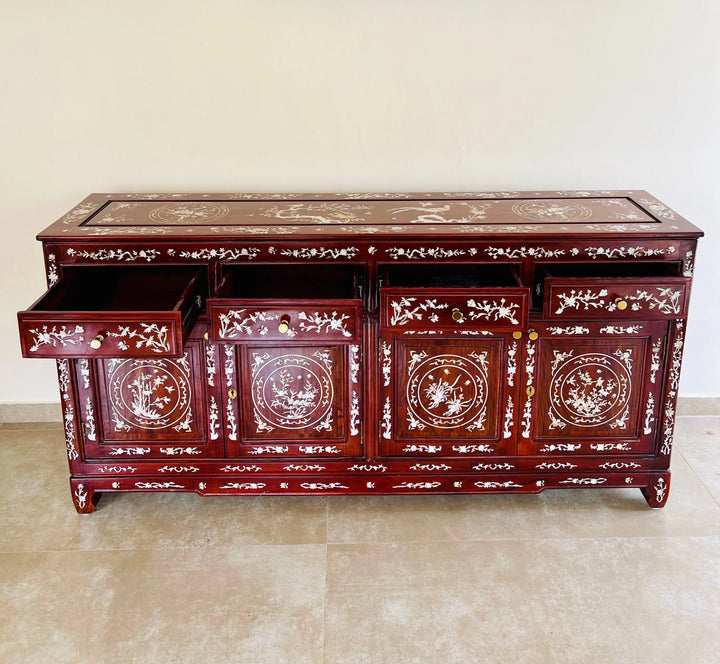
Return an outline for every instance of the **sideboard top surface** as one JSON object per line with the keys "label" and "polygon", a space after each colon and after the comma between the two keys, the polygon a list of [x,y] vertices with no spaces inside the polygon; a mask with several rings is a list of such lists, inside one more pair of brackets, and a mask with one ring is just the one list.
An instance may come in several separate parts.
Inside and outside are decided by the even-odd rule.
{"label": "sideboard top surface", "polygon": [[645,191],[558,191],[552,192],[425,193],[393,194],[92,194],[38,236],[43,241],[111,236],[128,240],[137,237],[190,238],[200,236],[222,238],[263,237],[267,239],[302,237],[333,239],[440,237],[461,238],[500,235],[572,237],[584,234],[604,235],[701,236],[700,230]]}

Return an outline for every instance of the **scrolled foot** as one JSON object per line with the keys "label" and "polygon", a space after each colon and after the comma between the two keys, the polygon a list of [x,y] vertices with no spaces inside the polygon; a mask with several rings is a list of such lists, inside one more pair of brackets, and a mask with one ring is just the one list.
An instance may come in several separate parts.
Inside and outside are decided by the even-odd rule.
{"label": "scrolled foot", "polygon": [[71,479],[70,481],[72,498],[77,512],[81,514],[88,514],[94,512],[96,506],[100,498],[101,493],[95,491],[92,485],[88,480],[77,479]]}
{"label": "scrolled foot", "polygon": [[653,476],[647,487],[642,487],[641,490],[648,504],[652,508],[661,508],[665,506],[669,495],[670,481],[670,473],[664,473],[660,475]]}

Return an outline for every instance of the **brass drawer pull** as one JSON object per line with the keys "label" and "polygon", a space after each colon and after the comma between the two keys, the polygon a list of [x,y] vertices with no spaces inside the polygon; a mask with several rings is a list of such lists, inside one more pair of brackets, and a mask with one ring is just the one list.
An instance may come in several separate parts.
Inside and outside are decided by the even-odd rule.
{"label": "brass drawer pull", "polygon": [[537,340],[539,336],[538,332],[534,331],[530,331],[528,335],[529,339],[533,341]]}
{"label": "brass drawer pull", "polygon": [[623,299],[619,297],[615,299],[615,304],[618,310],[623,311],[627,309],[628,305],[627,301],[623,300]]}
{"label": "brass drawer pull", "polygon": [[464,321],[464,316],[460,309],[456,307],[452,309],[452,319],[456,322],[460,323]]}
{"label": "brass drawer pull", "polygon": [[278,326],[278,332],[282,334],[288,333],[290,326],[290,317],[286,315],[281,318],[280,324]]}
{"label": "brass drawer pull", "polygon": [[95,338],[90,341],[90,347],[95,350],[100,349],[102,345],[102,343],[104,339],[104,335],[102,334],[98,334]]}

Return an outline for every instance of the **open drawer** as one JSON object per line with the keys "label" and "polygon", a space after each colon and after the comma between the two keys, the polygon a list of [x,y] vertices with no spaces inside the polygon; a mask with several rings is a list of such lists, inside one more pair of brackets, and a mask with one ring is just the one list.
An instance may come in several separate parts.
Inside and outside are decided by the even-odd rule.
{"label": "open drawer", "polygon": [[521,285],[517,266],[507,265],[464,264],[460,265],[406,266],[387,266],[383,272],[383,287],[381,291],[382,324],[384,328],[396,328],[411,332],[415,331],[428,332],[443,330],[463,331],[494,330],[527,330],[530,298],[530,289]]}
{"label": "open drawer", "polygon": [[182,354],[183,342],[199,313],[206,284],[204,270],[195,267],[155,266],[77,266],[66,268],[60,280],[27,310],[18,313],[23,357],[73,358],[163,356],[176,357]]}
{"label": "open drawer", "polygon": [[548,319],[609,318],[638,319],[669,319],[687,316],[691,278],[679,276],[672,264],[632,264],[553,265],[542,268],[538,275],[538,292],[542,293],[544,317]]}
{"label": "open drawer", "polygon": [[297,342],[357,342],[361,334],[360,266],[254,266],[227,266],[216,296],[207,302],[210,337],[213,341],[227,343],[292,341]]}

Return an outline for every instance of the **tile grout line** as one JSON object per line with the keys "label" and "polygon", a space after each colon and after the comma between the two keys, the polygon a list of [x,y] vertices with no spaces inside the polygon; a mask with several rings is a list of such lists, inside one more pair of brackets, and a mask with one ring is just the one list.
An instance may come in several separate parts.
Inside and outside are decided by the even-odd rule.
{"label": "tile grout line", "polygon": [[708,487],[700,476],[696,471],[694,467],[683,453],[682,450],[675,446],[674,453],[680,455],[691,470],[703,488],[714,502],[720,509],[720,500],[717,499],[713,493]]}
{"label": "tile grout line", "polygon": [[323,600],[322,636],[321,664],[325,664],[326,634],[327,602],[328,596],[328,570],[329,548],[328,544],[329,534],[329,502],[326,498],[325,502],[326,506],[325,525],[325,541],[324,545],[325,549],[324,582],[325,586]]}

